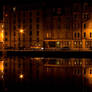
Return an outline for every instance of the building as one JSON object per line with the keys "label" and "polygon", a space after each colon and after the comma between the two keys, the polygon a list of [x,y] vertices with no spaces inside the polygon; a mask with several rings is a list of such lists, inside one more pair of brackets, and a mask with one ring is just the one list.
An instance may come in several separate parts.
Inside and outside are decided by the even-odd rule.
{"label": "building", "polygon": [[4,48],[3,47],[4,41],[4,25],[2,20],[0,20],[0,49]]}
{"label": "building", "polygon": [[57,7],[56,8],[53,4],[51,8],[46,2],[45,5],[43,3],[38,4],[34,3],[35,4],[29,4],[25,5],[21,4],[13,5],[15,4],[5,5],[4,5],[3,9],[3,13],[4,31],[4,35],[5,33],[4,40],[4,47],[7,48],[16,48],[14,49],[23,48],[37,47],[54,48],[61,48],[65,47],[74,48],[88,48],[92,47],[92,40],[91,42],[92,36],[92,26],[91,28],[92,20],[92,8],[91,3],[87,2],[75,2],[70,5],[65,4],[64,6],[61,5]]}
{"label": "building", "polygon": [[25,7],[21,7],[20,5],[16,6],[10,5],[11,6],[7,5],[5,6],[4,7],[4,12],[3,14],[4,18],[3,20],[5,25],[4,30],[5,28],[5,40],[4,38],[5,45],[4,43],[5,48],[30,48],[32,46],[41,46],[43,43],[43,31],[42,10],[38,7],[34,8],[26,5]]}

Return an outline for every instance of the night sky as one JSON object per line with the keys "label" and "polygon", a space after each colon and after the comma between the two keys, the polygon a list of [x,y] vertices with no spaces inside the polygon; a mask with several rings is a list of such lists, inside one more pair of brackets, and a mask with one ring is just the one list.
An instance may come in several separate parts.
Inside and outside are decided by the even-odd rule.
{"label": "night sky", "polygon": [[57,7],[61,7],[67,5],[69,5],[69,7],[72,3],[78,1],[76,2],[81,2],[88,1],[92,3],[92,0],[0,0],[0,19],[4,18],[2,16],[2,11],[3,13],[2,7],[3,5],[8,4],[8,5],[11,4],[16,4],[14,5],[21,4],[29,3],[28,4],[32,3],[30,4],[35,3],[43,3],[43,5],[46,1],[47,2],[47,6],[50,7],[55,7],[53,8]]}

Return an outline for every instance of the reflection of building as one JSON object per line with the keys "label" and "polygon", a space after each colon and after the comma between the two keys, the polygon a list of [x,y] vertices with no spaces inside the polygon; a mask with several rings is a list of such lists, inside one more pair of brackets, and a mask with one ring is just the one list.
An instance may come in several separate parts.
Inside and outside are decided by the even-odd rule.
{"label": "reflection of building", "polygon": [[0,48],[4,47],[3,46],[4,34],[4,26],[2,21],[0,21]]}
{"label": "reflection of building", "polygon": [[[46,6],[41,5],[35,6],[35,3],[32,7],[32,5],[25,5],[24,7],[21,5],[16,5],[18,6],[12,5],[5,5],[3,9],[4,9],[4,14],[3,12],[5,28],[5,31],[4,45],[7,49],[7,47],[18,48],[29,48],[32,46],[44,46],[48,48],[49,47],[55,47],[60,48],[64,47],[77,48],[87,48],[92,47],[92,40],[91,42],[92,36],[92,26],[91,28],[92,20],[92,13],[89,11],[92,11],[92,6],[88,3],[87,2],[81,3],[77,2],[70,5],[69,6],[65,5],[64,7],[56,8],[50,8]],[[23,31],[20,31],[21,30]]]}
{"label": "reflection of building", "polygon": [[[23,83],[20,85],[25,85],[29,86],[29,84],[31,89],[35,83],[35,85],[34,89],[36,86],[40,88],[40,87],[42,88],[41,84],[42,85],[46,85],[46,82],[48,86],[45,86],[46,88],[54,83],[56,85],[58,85],[59,82],[61,86],[69,77],[70,83],[74,77],[75,78],[74,81],[78,81],[79,80],[84,81],[83,79],[85,78],[85,82],[83,85],[86,83],[91,84],[92,84],[92,59],[83,59],[85,58],[80,59],[76,58],[77,59],[71,58],[67,59],[61,58],[37,58],[25,57],[21,57],[15,56],[17,57],[10,57],[4,58],[4,62],[0,63],[0,71],[4,70],[3,71],[3,77],[2,79],[4,83],[3,87],[11,90],[11,87],[15,88],[21,84],[19,83]],[[22,87],[22,89],[26,88],[27,87]],[[1,74],[0,76],[1,78]],[[15,85],[17,86],[14,86]]]}

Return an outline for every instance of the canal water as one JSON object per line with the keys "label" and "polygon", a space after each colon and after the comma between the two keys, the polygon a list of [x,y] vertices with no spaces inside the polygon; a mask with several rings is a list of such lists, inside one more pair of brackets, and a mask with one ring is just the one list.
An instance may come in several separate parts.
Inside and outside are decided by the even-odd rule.
{"label": "canal water", "polygon": [[14,92],[21,91],[29,92],[40,91],[38,92],[50,91],[63,92],[92,92],[92,58],[49,58],[39,57],[21,56],[13,56],[9,57],[3,56],[5,57],[0,57],[0,92]]}

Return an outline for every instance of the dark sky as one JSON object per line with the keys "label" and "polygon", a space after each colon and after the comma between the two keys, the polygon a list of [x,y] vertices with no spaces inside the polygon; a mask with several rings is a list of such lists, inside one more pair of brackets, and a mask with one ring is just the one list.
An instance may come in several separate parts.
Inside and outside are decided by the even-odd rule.
{"label": "dark sky", "polygon": [[43,3],[47,2],[48,4],[46,5],[50,7],[57,6],[59,7],[60,6],[70,5],[74,2],[79,2],[90,1],[92,4],[92,0],[0,0],[0,13],[1,11],[0,15],[0,19],[2,19],[2,5],[7,4],[12,4],[13,3],[17,5],[17,4],[21,4],[21,3],[25,4],[26,3],[30,4],[31,2],[31,4],[34,3],[42,3],[43,1]]}

